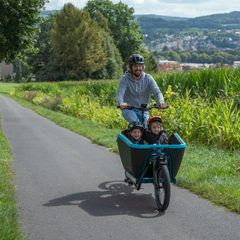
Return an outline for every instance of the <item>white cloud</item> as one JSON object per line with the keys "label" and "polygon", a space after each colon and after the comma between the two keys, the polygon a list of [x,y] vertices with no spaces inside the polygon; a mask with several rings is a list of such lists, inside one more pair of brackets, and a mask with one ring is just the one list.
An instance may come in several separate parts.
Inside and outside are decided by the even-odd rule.
{"label": "white cloud", "polygon": [[65,3],[69,3],[70,2],[75,6],[80,9],[84,7],[86,4],[88,0],[50,0],[48,4],[46,4],[46,10],[57,10],[61,9],[64,5]]}
{"label": "white cloud", "polygon": [[[209,15],[219,13],[228,13],[234,11],[240,11],[240,0],[232,0],[226,4],[226,0],[194,0],[196,1],[190,0],[120,0],[129,6],[134,8],[136,14],[153,14],[169,16],[186,17],[193,17]],[[51,0],[46,6],[46,10],[58,10],[62,8],[64,4],[70,2],[81,10],[85,6],[88,0]],[[119,2],[119,0],[111,0],[115,4]]]}

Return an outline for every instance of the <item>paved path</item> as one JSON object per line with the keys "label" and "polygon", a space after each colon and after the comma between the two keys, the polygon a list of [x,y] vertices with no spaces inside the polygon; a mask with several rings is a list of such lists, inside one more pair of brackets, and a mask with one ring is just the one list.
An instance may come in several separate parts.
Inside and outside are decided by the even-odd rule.
{"label": "paved path", "polygon": [[16,85],[6,84],[0,84],[0,86],[7,86],[14,87],[18,87],[20,85]]}
{"label": "paved path", "polygon": [[240,216],[213,205],[206,200],[176,186],[172,186],[172,194],[169,208],[163,213],[159,213],[156,208],[152,184],[143,184],[142,190],[138,191],[122,181],[124,172],[118,155],[110,152],[104,147],[93,144],[87,139],[64,128],[58,126],[49,120],[38,115],[33,111],[23,107],[11,99],[0,95],[0,108],[2,119],[1,123],[3,132],[13,147],[11,151],[14,157],[12,167],[16,174],[14,181],[17,186],[16,196],[20,212],[20,220],[29,239],[50,240],[77,240],[81,239],[114,240],[203,240],[240,240]]}

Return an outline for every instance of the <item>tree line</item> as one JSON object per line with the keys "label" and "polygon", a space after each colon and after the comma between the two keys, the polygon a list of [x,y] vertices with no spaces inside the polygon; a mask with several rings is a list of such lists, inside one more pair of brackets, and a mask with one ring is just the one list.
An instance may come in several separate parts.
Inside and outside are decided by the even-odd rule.
{"label": "tree line", "polygon": [[164,19],[160,18],[142,17],[138,17],[137,21],[140,25],[140,29],[144,30],[160,28],[181,29],[180,30],[184,29],[195,28],[219,29],[240,29],[240,11],[233,11],[235,12],[220,14],[216,14],[187,19],[185,20],[174,20],[168,21]]}
{"label": "tree line", "polygon": [[[32,48],[36,50],[35,52],[26,51],[24,47],[18,49],[22,54],[21,63],[15,61],[16,69],[16,76],[15,81],[19,82],[23,76],[24,81],[29,81],[29,76],[34,75],[37,81],[81,80],[86,78],[99,79],[111,79],[118,78],[123,74],[127,64],[129,56],[134,53],[140,53],[146,58],[146,71],[150,72],[154,72],[158,71],[158,65],[156,57],[152,54],[149,54],[142,46],[143,37],[138,23],[134,21],[134,9],[121,2],[115,4],[109,0],[89,0],[83,9],[79,9],[71,3],[64,4],[62,9],[41,20],[36,27]],[[15,58],[11,58],[8,62],[14,62]],[[6,50],[5,56],[8,55]],[[16,53],[14,56],[19,57]]]}
{"label": "tree line", "polygon": [[181,62],[196,63],[206,63],[210,64],[212,63],[216,64],[219,63],[232,65],[234,60],[235,61],[239,61],[240,59],[240,50],[229,49],[224,52],[213,50],[215,49],[209,50],[207,50],[206,47],[202,47],[204,46],[197,48],[198,52],[190,51],[191,52],[186,52],[178,50],[173,50],[169,51],[167,47],[168,46],[165,46],[162,51],[155,50],[153,53],[157,58],[164,58],[171,61],[175,61],[179,63]]}

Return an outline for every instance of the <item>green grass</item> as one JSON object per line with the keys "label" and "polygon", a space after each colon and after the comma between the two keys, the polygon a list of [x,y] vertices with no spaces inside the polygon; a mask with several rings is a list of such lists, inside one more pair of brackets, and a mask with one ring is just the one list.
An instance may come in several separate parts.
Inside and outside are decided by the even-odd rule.
{"label": "green grass", "polygon": [[0,80],[0,84],[8,85],[12,85],[15,86],[19,85],[19,83],[5,82],[1,82]]}
{"label": "green grass", "polygon": [[201,196],[217,204],[225,207],[230,210],[240,214],[240,156],[239,152],[231,153],[227,151],[221,150],[219,148],[213,147],[198,146],[193,144],[187,144],[186,152],[179,172],[177,178],[177,185],[184,188],[196,193]]}
{"label": "green grass", "polygon": [[15,188],[12,182],[13,173],[9,164],[12,159],[12,157],[9,152],[11,146],[10,145],[0,129],[0,150],[1,148],[0,155],[0,239],[24,239],[21,230],[20,225],[18,221],[18,212],[14,196],[15,192]]}
{"label": "green grass", "polygon": [[[0,84],[0,93],[8,93],[12,90],[16,88],[14,87],[18,85],[17,83],[10,83],[0,82],[1,86]],[[8,85],[12,85],[13,86],[8,86]]]}

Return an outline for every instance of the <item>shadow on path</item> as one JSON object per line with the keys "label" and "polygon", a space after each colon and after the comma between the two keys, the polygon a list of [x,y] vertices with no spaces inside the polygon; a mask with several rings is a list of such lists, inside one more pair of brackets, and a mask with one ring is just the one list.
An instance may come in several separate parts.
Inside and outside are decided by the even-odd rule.
{"label": "shadow on path", "polygon": [[110,182],[105,182],[101,183],[98,187],[104,191],[95,191],[83,192],[71,194],[58,198],[50,200],[50,201],[42,206],[51,207],[66,205],[75,205],[85,211],[89,214],[93,216],[100,216],[123,215],[129,215],[137,217],[146,218],[151,218],[158,217],[164,215],[164,212],[158,212],[155,201],[151,194],[146,194],[132,193],[135,187],[131,185],[126,184],[121,181],[114,181]]}

